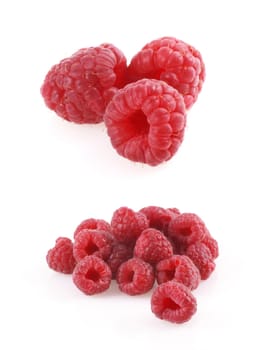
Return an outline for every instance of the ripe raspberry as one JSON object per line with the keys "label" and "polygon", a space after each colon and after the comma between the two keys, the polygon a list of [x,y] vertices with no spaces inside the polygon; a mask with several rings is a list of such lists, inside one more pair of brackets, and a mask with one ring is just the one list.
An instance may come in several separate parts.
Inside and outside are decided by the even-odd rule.
{"label": "ripe raspberry", "polygon": [[152,311],[158,318],[166,320],[175,323],[182,323],[190,320],[197,310],[197,303],[195,298],[187,287],[180,283],[173,281],[169,281],[161,284],[154,290],[151,300],[151,307]]}
{"label": "ripe raspberry", "polygon": [[107,232],[99,230],[92,230],[84,229],[79,232],[76,236],[73,248],[73,254],[77,262],[81,260],[86,256],[93,255],[105,260],[108,258],[111,253],[112,249],[112,238]]}
{"label": "ripe raspberry", "polygon": [[132,258],[121,265],[118,270],[117,277],[116,277],[120,290],[125,293],[130,295],[134,295],[143,294],[149,291],[153,286],[155,279],[153,269],[151,265],[138,258]]}
{"label": "ripe raspberry", "polygon": [[183,97],[173,88],[164,82],[150,79],[144,79],[127,85],[116,93],[107,107],[104,117],[104,120],[107,127],[107,131],[113,146],[120,155],[133,161],[145,163],[154,166],[170,159],[177,151],[183,139],[186,122],[185,107]]}
{"label": "ripe raspberry", "polygon": [[97,123],[102,121],[104,112],[107,104],[119,87],[124,85],[125,81],[126,65],[126,60],[122,52],[110,44],[103,44],[98,47],[83,48],[78,51],[68,58],[64,59],[58,64],[54,65],[48,73],[41,88],[41,93],[47,106],[61,117],[69,121],[77,123]]}
{"label": "ripe raspberry", "polygon": [[210,251],[206,245],[201,242],[196,242],[188,247],[186,253],[187,256],[191,259],[198,269],[202,280],[206,280],[211,274],[214,270],[215,268],[215,264]]}
{"label": "ripe raspberry", "polygon": [[143,213],[147,218],[149,222],[149,226],[150,228],[154,228],[162,232],[166,235],[168,234],[168,227],[169,223],[176,215],[172,210],[168,210],[157,206],[149,206],[141,209],[139,212]]}
{"label": "ripe raspberry", "polygon": [[147,228],[149,229],[144,230],[136,242],[134,250],[134,256],[139,258],[151,264],[156,264],[160,261],[168,258],[173,255],[173,250],[171,244],[168,240],[163,234],[163,233],[157,230],[152,228]]}
{"label": "ripe raspberry", "polygon": [[145,78],[149,78],[163,80],[176,89],[183,95],[186,107],[186,108],[190,108],[197,99],[198,95],[201,90],[205,77],[205,67],[200,53],[193,47],[181,41],[171,37],[164,37],[153,41],[144,46],[142,50],[133,57],[128,68],[128,80],[131,82]]}
{"label": "ripe raspberry", "polygon": [[76,286],[83,292],[88,295],[92,295],[95,294],[100,293],[108,289],[110,285],[112,276],[111,271],[107,264],[101,259],[95,256],[87,256],[79,262],[76,266],[73,272],[73,281]]}
{"label": "ripe raspberry", "polygon": [[208,233],[203,239],[201,242],[209,249],[213,259],[216,259],[219,255],[219,250],[217,241],[212,237],[211,236],[209,232]]}
{"label": "ripe raspberry", "polygon": [[73,255],[73,246],[72,242],[69,238],[61,237],[56,240],[56,243],[54,247],[55,248],[50,249],[48,252],[46,257],[47,263],[51,269],[55,270],[55,271],[67,274],[71,274],[76,264],[76,262]]}
{"label": "ripe raspberry", "polygon": [[164,283],[171,280],[184,284],[187,287],[192,290],[197,288],[199,284],[200,280],[200,274],[197,268],[194,264],[191,259],[186,256],[180,255],[175,255],[170,258],[160,261],[156,266],[156,277],[158,284]]}
{"label": "ripe raspberry", "polygon": [[108,232],[112,231],[111,230],[110,224],[104,220],[100,219],[89,218],[81,222],[76,229],[74,233],[74,239],[75,239],[77,235],[81,230],[86,229],[100,230]]}
{"label": "ripe raspberry", "polygon": [[112,217],[111,224],[111,231],[114,236],[119,242],[128,243],[134,242],[144,229],[148,228],[148,221],[145,215],[141,213],[135,212],[133,210],[126,207],[121,207],[115,211]]}
{"label": "ripe raspberry", "polygon": [[128,245],[115,241],[114,241],[112,245],[112,251],[107,261],[107,263],[109,266],[112,272],[112,277],[115,278],[117,273],[118,269],[122,263],[132,258],[133,254],[133,246],[128,244]]}
{"label": "ripe raspberry", "polygon": [[188,245],[200,241],[205,237],[207,233],[207,229],[204,223],[196,214],[188,213],[183,213],[176,217],[169,223],[168,230],[169,236],[173,238],[173,240],[181,244]]}

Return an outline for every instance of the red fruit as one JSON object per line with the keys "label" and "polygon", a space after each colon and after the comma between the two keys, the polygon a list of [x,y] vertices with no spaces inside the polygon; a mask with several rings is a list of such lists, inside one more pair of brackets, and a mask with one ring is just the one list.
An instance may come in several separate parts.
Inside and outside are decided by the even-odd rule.
{"label": "red fruit", "polygon": [[122,52],[110,44],[103,44],[98,47],[83,48],[75,53],[70,57],[62,60],[59,64],[54,65],[48,73],[41,88],[42,95],[47,106],[61,117],[69,121],[77,123],[97,123],[103,121],[103,116],[106,106],[116,91],[125,84],[126,60]]}
{"label": "red fruit", "polygon": [[151,264],[156,264],[160,261],[168,258],[173,255],[173,250],[171,244],[168,240],[163,234],[163,233],[157,230],[152,228],[147,228],[149,229],[144,230],[136,242],[134,250],[134,256],[139,258]]}
{"label": "red fruit", "polygon": [[84,229],[88,229],[99,230],[103,231],[110,232],[111,230],[110,224],[104,220],[100,219],[89,218],[81,222],[76,229],[74,233],[74,238],[76,238],[77,234]]}
{"label": "red fruit", "polygon": [[73,248],[73,254],[77,262],[81,260],[86,256],[93,255],[105,260],[110,256],[112,249],[112,243],[113,241],[111,236],[107,232],[99,230],[92,230],[84,229],[79,232],[76,236]]}
{"label": "red fruit", "polygon": [[114,241],[112,245],[112,251],[107,261],[107,263],[109,266],[112,272],[112,277],[115,278],[116,276],[117,271],[121,264],[131,258],[132,258],[133,254],[133,246],[128,244],[128,245],[115,241]]}
{"label": "red fruit", "polygon": [[55,247],[49,250],[46,257],[47,263],[51,269],[55,270],[55,271],[67,274],[71,274],[76,264],[76,262],[73,255],[73,244],[72,242],[69,238],[61,237],[56,240],[56,242]]}
{"label": "red fruit", "polygon": [[88,295],[92,295],[95,294],[100,293],[108,289],[110,285],[112,276],[111,271],[107,264],[101,259],[95,256],[87,256],[79,262],[76,266],[73,272],[73,281],[76,286],[83,292]]}
{"label": "red fruit", "polygon": [[126,207],[121,207],[116,210],[113,214],[111,222],[111,229],[112,233],[116,240],[120,242],[127,243],[132,243],[136,241],[136,240],[144,229],[148,228],[148,221],[145,215],[141,213],[135,212],[131,209]]}
{"label": "red fruit", "polygon": [[107,131],[113,146],[120,155],[133,161],[145,163],[154,166],[170,159],[177,151],[183,139],[186,122],[185,107],[183,97],[173,88],[167,84],[161,81],[148,79],[144,79],[127,85],[116,93],[107,107],[104,117],[104,120],[107,127]]}
{"label": "red fruit", "polygon": [[151,265],[138,258],[133,258],[123,263],[119,268],[116,279],[120,290],[125,293],[130,295],[134,295],[143,294],[147,292],[152,288],[154,283],[154,278],[155,280],[153,269]]}
{"label": "red fruit", "polygon": [[180,255],[173,255],[172,257],[161,261],[156,265],[156,277],[158,284],[164,283],[171,280],[184,284],[187,287],[192,290],[197,288],[199,284],[200,280],[200,274],[197,268],[194,264],[191,259],[186,256]]}
{"label": "red fruit", "polygon": [[208,233],[203,239],[201,242],[209,249],[213,259],[216,259],[219,255],[219,250],[217,241],[212,237],[211,236],[209,232]]}
{"label": "red fruit", "polygon": [[198,95],[201,90],[205,77],[205,67],[200,53],[193,47],[184,42],[172,37],[165,37],[155,40],[144,46],[142,50],[133,57],[128,68],[128,80],[131,82],[146,78],[162,80],[166,82],[180,92],[184,97],[186,108],[190,108],[197,99]]}
{"label": "red fruit", "polygon": [[195,298],[187,287],[180,283],[173,281],[169,281],[159,285],[154,291],[151,300],[151,307],[152,311],[158,318],[166,320],[175,323],[182,323],[188,321],[195,313],[197,309],[197,304]]}
{"label": "red fruit", "polygon": [[186,255],[191,259],[198,269],[202,280],[206,280],[211,274],[214,270],[215,268],[215,264],[210,251],[206,245],[204,243],[200,242],[196,242],[188,247],[186,251]]}

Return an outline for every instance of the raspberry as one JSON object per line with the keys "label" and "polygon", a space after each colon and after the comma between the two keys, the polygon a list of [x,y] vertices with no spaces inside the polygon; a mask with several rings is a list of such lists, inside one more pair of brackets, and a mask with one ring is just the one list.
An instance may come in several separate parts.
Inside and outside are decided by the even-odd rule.
{"label": "raspberry", "polygon": [[95,256],[87,256],[79,262],[76,266],[73,272],[73,281],[76,286],[83,292],[88,295],[91,295],[103,292],[109,288],[111,281],[111,275],[112,277],[111,271],[108,265],[101,259]]}
{"label": "raspberry", "polygon": [[183,213],[176,217],[169,223],[168,230],[169,236],[173,238],[173,240],[181,244],[188,245],[194,243],[203,239],[207,233],[207,229],[204,223],[196,214],[188,213]]}
{"label": "raspberry", "polygon": [[150,79],[144,79],[127,85],[116,93],[108,105],[104,116],[104,120],[107,127],[107,131],[113,146],[120,155],[133,161],[145,163],[154,166],[170,159],[177,151],[183,139],[186,122],[185,107],[183,97],[173,88],[164,82]]}
{"label": "raspberry", "polygon": [[209,249],[213,259],[215,259],[217,258],[219,254],[219,250],[217,241],[212,237],[211,236],[208,231],[208,233],[203,239],[201,242]]}
{"label": "raspberry", "polygon": [[186,253],[187,256],[191,259],[198,269],[202,280],[206,280],[211,274],[214,270],[215,268],[215,264],[210,251],[208,247],[204,244],[201,242],[196,242],[188,247]]}
{"label": "raspberry", "polygon": [[118,88],[124,85],[125,81],[126,65],[126,60],[122,52],[110,44],[103,44],[98,47],[83,48],[78,51],[68,58],[64,59],[58,64],[54,65],[48,73],[41,88],[41,92],[47,106],[61,117],[69,121],[77,123],[97,123],[102,121],[104,112],[107,104]]}
{"label": "raspberry", "polygon": [[145,215],[149,221],[149,226],[150,228],[154,228],[158,230],[163,232],[166,236],[168,232],[168,227],[169,223],[176,215],[172,210],[168,210],[157,206],[149,206],[143,208],[139,211]]}
{"label": "raspberry", "polygon": [[76,229],[74,233],[74,239],[81,230],[86,229],[100,230],[108,232],[112,231],[111,230],[110,224],[104,220],[100,219],[89,218],[81,222]]}
{"label": "raspberry", "polygon": [[173,250],[171,244],[165,236],[161,232],[157,230],[152,228],[147,228],[149,229],[144,230],[136,242],[134,250],[134,256],[139,258],[151,264],[156,264],[160,261],[168,258],[173,255]]}
{"label": "raspberry", "polygon": [[121,207],[115,211],[112,217],[111,224],[111,231],[114,236],[119,242],[128,243],[134,242],[144,229],[148,228],[148,221],[145,215],[141,213],[135,212],[133,210],[126,207]]}
{"label": "raspberry", "polygon": [[151,307],[152,311],[158,318],[169,321],[175,323],[182,323],[188,321],[195,313],[197,309],[197,303],[195,298],[192,294],[190,290],[184,285],[174,281],[169,281],[159,285],[154,291],[151,300]]}
{"label": "raspberry", "polygon": [[155,278],[152,266],[140,259],[136,258],[132,258],[121,265],[118,270],[117,277],[116,277],[120,290],[125,293],[130,295],[134,295],[143,294],[149,291],[153,286]]}
{"label": "raspberry", "polygon": [[112,250],[111,254],[108,259],[107,262],[112,272],[112,277],[115,278],[119,267],[121,264],[131,258],[132,258],[133,254],[133,249],[132,245],[128,245],[115,241],[114,242],[112,246]]}
{"label": "raspberry", "polygon": [[142,50],[133,57],[128,68],[128,77],[129,83],[144,78],[151,78],[165,81],[180,92],[184,97],[186,108],[190,108],[197,99],[198,95],[201,90],[205,77],[205,67],[200,53],[193,47],[180,40],[170,37],[164,37],[153,41],[144,46]]}
{"label": "raspberry", "polygon": [[94,255],[105,260],[108,258],[111,253],[112,249],[112,238],[107,232],[99,230],[92,230],[84,229],[79,232],[76,236],[73,248],[73,253],[75,258],[77,262],[84,258],[86,256]]}
{"label": "raspberry", "polygon": [[197,268],[191,260],[187,256],[179,255],[175,255],[170,258],[160,261],[156,266],[156,277],[158,284],[164,283],[170,280],[174,280],[175,281],[183,284],[190,289],[195,289],[198,287],[200,280],[200,274]]}
{"label": "raspberry", "polygon": [[56,242],[55,247],[49,250],[46,257],[47,263],[51,269],[55,270],[55,271],[67,274],[71,274],[73,271],[76,264],[76,262],[73,255],[73,246],[72,242],[69,238],[61,237],[56,240]]}

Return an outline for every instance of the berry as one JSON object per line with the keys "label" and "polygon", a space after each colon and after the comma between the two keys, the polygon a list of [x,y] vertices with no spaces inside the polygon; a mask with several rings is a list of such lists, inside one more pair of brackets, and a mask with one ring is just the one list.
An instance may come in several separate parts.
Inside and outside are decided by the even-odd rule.
{"label": "berry", "polygon": [[207,229],[204,223],[196,214],[188,213],[183,213],[174,218],[169,224],[168,229],[169,236],[171,237],[180,244],[189,245],[203,239],[207,233]]}
{"label": "berry", "polygon": [[131,209],[126,207],[121,207],[116,210],[113,214],[111,222],[111,230],[113,235],[118,242],[129,243],[134,242],[144,229],[148,228],[148,221],[145,215],[141,213],[135,212]]}
{"label": "berry", "polygon": [[76,236],[73,248],[73,253],[75,258],[77,262],[84,258],[86,256],[94,255],[105,260],[110,256],[112,249],[112,238],[107,232],[99,230],[94,230],[82,229]]}
{"label": "berry", "polygon": [[144,230],[136,242],[134,250],[134,256],[139,258],[153,265],[158,263],[160,261],[168,258],[173,255],[173,250],[171,244],[165,236],[161,232],[157,230],[152,228],[147,228],[149,229]]}
{"label": "berry", "polygon": [[101,259],[95,256],[87,256],[79,262],[76,266],[73,272],[73,281],[76,286],[83,292],[88,295],[92,295],[95,294],[100,293],[108,289],[110,285],[112,276],[111,271],[108,265]]}
{"label": "berry", "polygon": [[186,108],[190,108],[197,99],[198,95],[201,90],[205,77],[205,67],[200,53],[193,47],[180,40],[170,37],[164,37],[153,41],[144,46],[142,50],[133,57],[128,68],[128,79],[130,83],[144,78],[151,78],[165,81],[180,92],[184,97]]}
{"label": "berry", "polygon": [[175,255],[170,258],[160,261],[156,266],[156,277],[158,284],[164,283],[171,280],[184,284],[187,287],[192,290],[197,288],[199,284],[200,280],[200,274],[197,268],[191,260],[187,256],[179,255]]}
{"label": "berry", "polygon": [[154,291],[151,300],[151,307],[152,311],[158,318],[169,321],[175,323],[182,323],[188,321],[195,313],[197,309],[197,303],[195,298],[187,287],[180,283],[173,281],[169,281],[159,285]]}
{"label": "berry", "polygon": [[168,210],[157,206],[148,206],[143,208],[139,211],[139,212],[143,213],[147,218],[149,222],[149,226],[150,228],[154,228],[160,231],[162,231],[166,236],[168,232],[168,227],[169,223],[176,215],[172,210]]}
{"label": "berry", "polygon": [[217,258],[219,254],[219,250],[217,241],[212,237],[211,236],[208,231],[208,233],[203,239],[201,242],[209,249],[213,259],[215,259]]}
{"label": "berry", "polygon": [[125,293],[130,295],[134,295],[143,294],[149,291],[153,286],[155,278],[152,266],[140,259],[136,258],[133,258],[123,263],[119,268],[116,279],[120,290]]}
{"label": "berry", "polygon": [[47,263],[51,269],[55,270],[55,271],[67,274],[71,274],[73,271],[76,264],[76,262],[73,255],[73,246],[72,242],[69,238],[61,237],[56,240],[56,242],[55,247],[49,250],[46,257]]}
{"label": "berry", "polygon": [[188,247],[186,251],[186,255],[191,259],[198,269],[202,280],[206,280],[211,274],[214,270],[215,268],[215,264],[210,251],[209,249],[204,243],[200,242],[196,242]]}
{"label": "berry", "polygon": [[74,239],[75,239],[77,235],[81,230],[86,229],[100,230],[108,232],[112,231],[111,230],[110,224],[104,220],[100,219],[89,218],[81,222],[76,229],[74,233]]}
{"label": "berry", "polygon": [[107,127],[107,131],[113,146],[120,155],[133,161],[145,163],[154,166],[170,159],[177,151],[183,140],[186,122],[185,107],[183,97],[173,88],[167,84],[161,81],[149,79],[144,79],[127,85],[116,93],[108,105],[104,116],[104,120]]}
{"label": "berry", "polygon": [[78,51],[68,58],[62,60],[60,63],[53,66],[48,73],[41,88],[42,95],[47,106],[61,117],[69,121],[77,123],[97,123],[103,121],[103,116],[106,106],[114,94],[125,82],[126,64],[126,60],[122,52],[110,44],[103,44],[98,47],[83,48]]}
{"label": "berry", "polygon": [[121,264],[131,258],[132,258],[133,254],[133,246],[128,244],[128,245],[115,241],[114,240],[112,247],[112,251],[107,261],[107,263],[109,266],[112,272],[112,277],[115,278],[119,267]]}

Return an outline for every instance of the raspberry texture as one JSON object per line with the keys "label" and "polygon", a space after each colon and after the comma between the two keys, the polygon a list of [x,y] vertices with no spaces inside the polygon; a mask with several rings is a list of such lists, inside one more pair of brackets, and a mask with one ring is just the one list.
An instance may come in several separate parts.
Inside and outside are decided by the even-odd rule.
{"label": "raspberry texture", "polygon": [[116,93],[108,105],[104,116],[104,120],[107,127],[107,131],[113,146],[120,155],[133,161],[145,163],[154,166],[170,159],[177,151],[183,140],[186,121],[186,115],[184,102],[183,98],[178,91],[162,81],[150,79],[143,79],[127,85]]}
{"label": "raspberry texture", "polygon": [[55,271],[67,274],[71,274],[73,271],[76,264],[76,262],[73,255],[73,244],[72,242],[69,238],[61,237],[56,240],[56,243],[54,247],[55,248],[50,249],[48,252],[46,257],[47,263],[51,269],[55,270]]}
{"label": "raspberry texture", "polygon": [[134,250],[134,256],[139,258],[153,265],[158,263],[160,261],[168,258],[173,255],[173,251],[171,243],[168,240],[161,232],[157,230],[152,228],[147,228],[149,229],[144,230],[136,242]]}
{"label": "raspberry texture", "polygon": [[153,269],[151,265],[138,258],[132,258],[125,262],[119,267],[116,279],[120,290],[125,293],[130,295],[134,295],[143,294],[149,291],[153,286],[155,278]]}
{"label": "raspberry texture", "polygon": [[107,232],[99,230],[93,230],[83,229],[76,236],[73,248],[73,254],[77,262],[84,258],[86,256],[94,255],[105,260],[110,256],[112,249],[112,244],[113,240],[111,236]]}
{"label": "raspberry texture", "polygon": [[174,218],[169,224],[168,229],[169,236],[173,238],[173,240],[180,244],[189,245],[198,241],[201,241],[207,234],[207,229],[204,222],[195,214],[191,213],[183,213]]}
{"label": "raspberry texture", "polygon": [[47,106],[52,110],[54,110],[58,115],[66,120],[78,123],[98,123],[103,120],[103,116],[106,106],[117,90],[125,84],[126,60],[122,52],[114,46],[110,44],[103,44],[98,47],[83,48],[78,51],[68,58],[62,60],[60,63],[53,66],[48,73],[41,88],[41,93]]}
{"label": "raspberry texture", "polygon": [[73,272],[73,281],[76,286],[83,292],[88,295],[92,295],[95,294],[100,293],[108,289],[110,285],[112,276],[111,271],[107,264],[101,259],[95,256],[87,256],[79,262],[76,266]]}
{"label": "raspberry texture", "polygon": [[162,231],[166,236],[168,232],[168,227],[169,223],[176,215],[172,209],[168,210],[157,206],[148,206],[141,209],[140,212],[144,214],[147,218],[149,222],[149,226],[150,228],[154,228],[161,231]]}
{"label": "raspberry texture", "polygon": [[186,253],[187,256],[191,259],[198,269],[200,273],[201,279],[204,280],[208,279],[212,272],[214,271],[215,267],[215,263],[209,249],[206,245],[201,242],[196,242],[188,247]]}
{"label": "raspberry texture", "polygon": [[186,108],[190,108],[197,99],[198,95],[201,90],[205,77],[205,67],[200,53],[193,47],[178,39],[171,37],[164,37],[153,41],[144,46],[132,59],[128,68],[128,81],[131,82],[139,80],[143,78],[151,78],[165,81],[180,92],[184,97]]}
{"label": "raspberry texture", "polygon": [[107,261],[107,263],[109,266],[112,272],[112,277],[115,278],[117,273],[118,269],[122,263],[128,260],[133,257],[133,246],[128,244],[124,244],[116,241],[114,241],[112,245],[112,251]]}
{"label": "raspberry texture", "polygon": [[145,215],[141,213],[133,211],[132,209],[125,207],[121,207],[116,210],[113,214],[111,221],[111,230],[113,235],[119,242],[128,243],[135,242],[137,238],[138,238],[142,231],[148,228],[148,221]]}
{"label": "raspberry texture", "polygon": [[104,220],[100,219],[89,218],[81,222],[76,229],[74,233],[74,238],[76,238],[76,237],[81,230],[86,229],[100,230],[108,232],[112,231],[111,230],[110,224]]}
{"label": "raspberry texture", "polygon": [[173,257],[160,261],[156,266],[156,277],[158,284],[164,283],[171,280],[181,283],[187,287],[192,290],[197,288],[199,284],[200,280],[200,274],[197,268],[191,260],[187,256],[179,255],[174,255]]}
{"label": "raspberry texture", "polygon": [[202,242],[209,250],[211,254],[213,259],[216,259],[218,257],[219,253],[219,249],[217,241],[212,237],[211,236],[209,232],[208,233],[203,239]]}
{"label": "raspberry texture", "polygon": [[154,290],[151,300],[151,308],[153,313],[159,318],[174,323],[182,323],[190,320],[197,310],[197,303],[195,298],[187,287],[180,283],[173,281],[169,281],[161,284]]}

